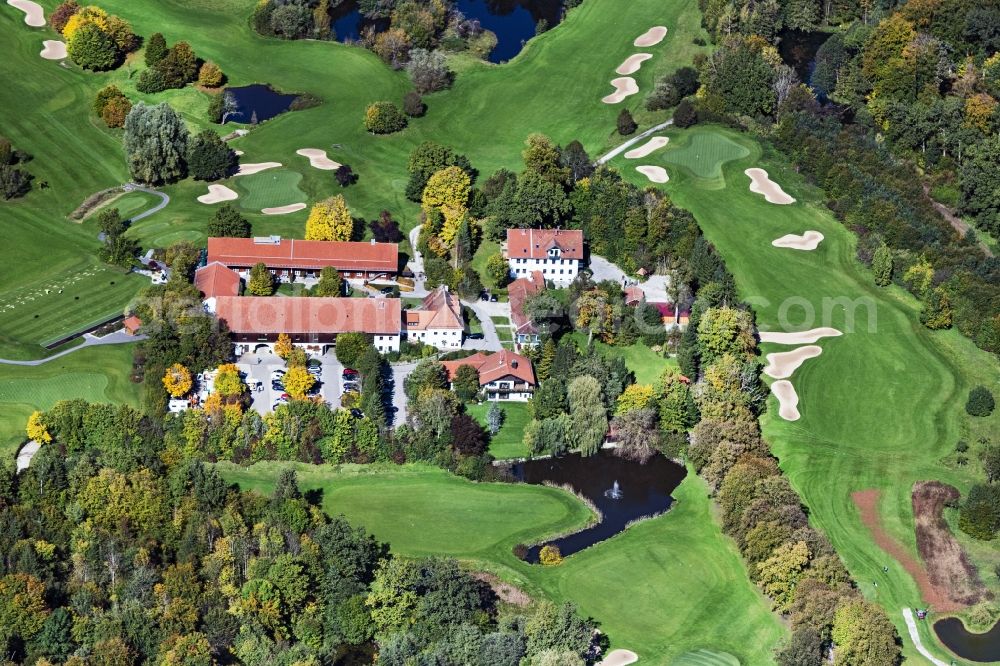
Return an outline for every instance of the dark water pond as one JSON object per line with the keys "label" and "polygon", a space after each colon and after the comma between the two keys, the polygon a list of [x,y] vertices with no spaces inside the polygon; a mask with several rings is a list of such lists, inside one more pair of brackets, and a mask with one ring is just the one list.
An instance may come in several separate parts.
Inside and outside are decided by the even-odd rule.
{"label": "dark water pond", "polygon": [[934,623],[933,627],[935,632],[942,643],[958,656],[971,661],[982,662],[1000,661],[1000,620],[986,633],[972,633],[967,630],[959,618],[945,618]]}
{"label": "dark water pond", "polygon": [[778,47],[779,53],[785,63],[795,69],[801,80],[807,84],[811,83],[812,74],[815,67],[815,60],[817,52],[824,42],[831,36],[827,33],[819,32],[807,32],[796,30],[784,30],[779,35],[780,39]]}
{"label": "dark water pond", "polygon": [[[454,7],[468,19],[478,21],[482,27],[495,33],[497,37],[497,45],[489,56],[490,62],[498,63],[506,61],[518,54],[526,42],[534,36],[538,22],[543,19],[550,29],[561,21],[563,13],[563,0],[454,0]],[[363,28],[370,26],[378,33],[389,27],[388,19],[371,20],[362,16],[355,0],[348,0],[334,9],[332,16],[336,40],[343,42],[359,41]]]}
{"label": "dark water pond", "polygon": [[[589,457],[573,454],[558,458],[534,460],[514,465],[511,471],[515,478],[530,484],[554,483],[558,485],[569,484],[575,491],[591,500],[603,514],[603,520],[596,525],[550,542],[558,546],[563,556],[571,555],[623,531],[628,523],[639,518],[664,513],[673,501],[670,495],[687,473],[684,468],[659,455],[642,465],[614,455],[611,451],[603,450]],[[530,548],[525,558],[528,562],[537,563],[541,545]],[[605,493],[617,482],[622,496],[615,500]]]}
{"label": "dark water pond", "polygon": [[262,122],[289,110],[297,95],[280,93],[263,84],[255,84],[250,86],[227,88],[226,92],[227,100],[227,109],[224,121],[234,121],[243,123]]}

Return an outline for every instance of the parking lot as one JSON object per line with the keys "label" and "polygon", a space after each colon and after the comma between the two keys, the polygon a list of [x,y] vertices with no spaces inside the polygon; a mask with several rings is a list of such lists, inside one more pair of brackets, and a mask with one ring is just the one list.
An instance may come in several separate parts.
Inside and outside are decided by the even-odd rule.
{"label": "parking lot", "polygon": [[[277,355],[266,352],[245,354],[236,362],[239,369],[246,374],[245,382],[251,387],[252,408],[262,414],[269,413],[282,398],[283,390],[275,389],[272,385],[272,376],[275,371],[287,371],[286,363]],[[317,378],[320,383],[320,395],[331,408],[340,407],[340,396],[342,392],[342,382],[341,375],[343,368],[332,353],[318,357],[320,364],[320,373]]]}

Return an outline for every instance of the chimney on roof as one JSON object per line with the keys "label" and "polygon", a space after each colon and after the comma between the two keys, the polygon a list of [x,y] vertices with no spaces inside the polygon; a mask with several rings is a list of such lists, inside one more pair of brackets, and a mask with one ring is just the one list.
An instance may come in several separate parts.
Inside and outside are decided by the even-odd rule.
{"label": "chimney on roof", "polygon": [[517,360],[513,360],[511,363],[511,367],[515,370],[518,366],[518,362]]}
{"label": "chimney on roof", "polygon": [[370,244],[374,246],[376,243],[376,241],[373,237],[370,242]]}

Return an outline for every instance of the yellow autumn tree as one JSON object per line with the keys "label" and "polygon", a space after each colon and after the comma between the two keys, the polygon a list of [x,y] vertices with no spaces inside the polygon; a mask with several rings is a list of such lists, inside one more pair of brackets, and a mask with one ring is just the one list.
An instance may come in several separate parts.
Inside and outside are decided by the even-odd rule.
{"label": "yellow autumn tree", "polygon": [[163,384],[168,393],[173,397],[177,398],[181,397],[189,392],[192,386],[192,377],[190,371],[184,366],[178,363],[176,363],[168,367],[162,379]]}
{"label": "yellow autumn tree", "polygon": [[353,219],[342,195],[337,195],[314,204],[306,223],[305,240],[334,241],[350,241],[353,230]]}
{"label": "yellow autumn tree", "polygon": [[64,27],[62,33],[64,38],[69,40],[77,30],[88,24],[93,24],[107,34],[109,31],[109,21],[107,12],[95,6],[88,6],[83,8],[69,18]]}
{"label": "yellow autumn tree", "polygon": [[52,437],[47,428],[42,418],[42,412],[35,410],[29,417],[26,427],[26,433],[28,438],[42,444],[46,444],[52,442]]}
{"label": "yellow autumn tree", "polygon": [[653,386],[646,384],[632,384],[627,387],[618,398],[616,402],[616,414],[623,414],[633,410],[642,409],[649,407],[653,397]]}
{"label": "yellow autumn tree", "polygon": [[977,129],[988,135],[991,131],[992,119],[998,104],[997,100],[985,93],[978,93],[967,98],[965,102],[964,115],[964,124],[969,127]]}
{"label": "yellow autumn tree", "polygon": [[223,364],[218,367],[218,372],[214,381],[214,387],[216,392],[223,396],[233,396],[242,394],[246,388],[239,374],[239,370],[235,364]]}
{"label": "yellow autumn tree", "polygon": [[467,204],[471,188],[471,178],[460,166],[450,166],[436,172],[429,178],[422,195],[422,208],[426,214],[434,210],[439,210],[444,218],[439,237],[445,246],[452,247],[459,228],[467,212]]}
{"label": "yellow autumn tree", "polygon": [[315,378],[302,366],[294,366],[289,368],[284,377],[284,385],[286,390],[293,399],[300,399],[304,398],[306,393],[315,383]]}
{"label": "yellow autumn tree", "polygon": [[293,348],[292,342],[289,335],[285,333],[280,333],[274,347],[275,354],[286,360],[291,353]]}

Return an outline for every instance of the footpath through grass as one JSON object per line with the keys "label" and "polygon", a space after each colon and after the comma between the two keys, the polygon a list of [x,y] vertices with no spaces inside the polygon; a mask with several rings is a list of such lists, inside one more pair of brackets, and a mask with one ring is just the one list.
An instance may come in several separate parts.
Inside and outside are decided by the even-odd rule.
{"label": "footpath through grass", "polygon": [[[810,508],[812,522],[827,533],[866,596],[876,599],[888,610],[903,637],[906,656],[920,661],[907,635],[900,608],[923,606],[917,586],[901,567],[874,544],[849,496],[856,490],[876,488],[882,492],[881,516],[886,529],[917,556],[910,493],[915,480],[939,479],[966,492],[978,474],[946,462],[957,441],[1000,432],[1000,411],[985,419],[970,419],[963,408],[969,389],[976,384],[995,385],[1000,374],[997,359],[981,351],[955,331],[930,332],[918,322],[918,304],[900,289],[876,289],[870,275],[856,262],[854,237],[823,207],[819,193],[809,187],[778,157],[763,154],[759,145],[747,137],[717,127],[699,127],[689,130],[672,130],[670,147],[650,157],[668,166],[671,179],[666,189],[678,204],[692,211],[709,239],[717,246],[735,276],[742,297],[754,305],[761,330],[797,330],[826,325],[845,331],[842,337],[821,339],[822,356],[806,361],[790,379],[799,396],[800,421],[789,422],[779,418],[773,397],[763,421],[764,434],[792,482]],[[709,170],[710,164],[670,169],[670,151],[686,144],[675,136],[718,134],[747,148],[749,156],[723,165],[724,188],[694,175]],[[761,166],[799,203],[779,207],[750,192],[744,168]],[[800,234],[812,228],[826,236],[815,251],[807,252],[771,247],[771,241],[787,233]],[[929,623],[920,623],[925,643],[944,656],[930,635]],[[786,351],[792,347],[764,344],[762,352]]]}
{"label": "footpath through grass", "polygon": [[[666,665],[685,652],[702,649],[732,653],[745,665],[772,664],[771,651],[785,633],[780,623],[768,610],[768,603],[749,582],[733,543],[722,534],[712,518],[705,483],[690,474],[674,492],[677,503],[666,515],[635,525],[622,534],[566,559],[562,565],[547,568],[522,562],[512,555],[512,545],[585,524],[590,512],[574,498],[560,490],[536,486],[471,483],[425,464],[383,468],[348,466],[337,468],[296,465],[302,490],[321,489],[323,507],[332,514],[342,513],[392,545],[393,552],[404,556],[449,555],[468,562],[473,567],[493,571],[537,597],[540,593],[557,600],[573,600],[583,612],[599,619],[615,646],[631,649],[640,654],[643,664]],[[272,490],[282,464],[262,463],[244,469],[224,462],[217,467],[227,480],[266,493]]]}

